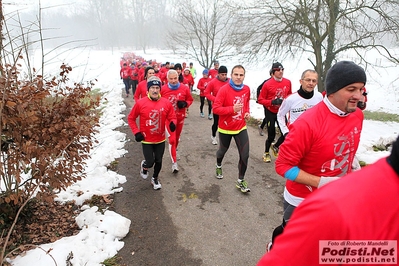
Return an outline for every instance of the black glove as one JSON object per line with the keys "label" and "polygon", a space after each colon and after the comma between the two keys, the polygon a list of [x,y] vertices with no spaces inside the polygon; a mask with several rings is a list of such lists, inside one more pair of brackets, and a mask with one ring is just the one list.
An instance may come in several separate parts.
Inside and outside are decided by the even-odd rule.
{"label": "black glove", "polygon": [[187,106],[187,102],[185,101],[177,101],[177,107],[181,109],[182,108],[188,107]]}
{"label": "black glove", "polygon": [[366,107],[366,103],[362,101],[358,101],[357,106],[359,108],[362,110],[364,110]]}
{"label": "black glove", "polygon": [[128,79],[129,80],[132,78],[129,76]]}
{"label": "black glove", "polygon": [[143,134],[140,132],[139,132],[135,134],[135,140],[138,142],[140,142],[144,140],[145,139]]}
{"label": "black glove", "polygon": [[173,132],[176,130],[176,126],[173,122],[172,120],[169,125],[170,131]]}
{"label": "black glove", "polygon": [[272,105],[281,105],[283,101],[283,99],[279,98],[277,98],[271,101]]}

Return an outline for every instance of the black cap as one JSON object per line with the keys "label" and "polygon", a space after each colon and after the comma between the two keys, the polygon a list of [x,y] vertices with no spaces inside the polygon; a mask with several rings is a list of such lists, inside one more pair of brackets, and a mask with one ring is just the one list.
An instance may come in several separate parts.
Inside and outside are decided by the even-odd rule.
{"label": "black cap", "polygon": [[284,69],[283,65],[279,62],[275,62],[272,64],[272,68],[273,74],[275,70],[277,70]]}
{"label": "black cap", "polygon": [[220,66],[218,70],[218,73],[228,73],[227,67],[225,66]]}
{"label": "black cap", "polygon": [[327,95],[334,93],[343,88],[353,83],[360,82],[366,84],[366,74],[363,68],[351,61],[340,61],[331,67],[328,71],[326,75],[325,84],[325,88]]}

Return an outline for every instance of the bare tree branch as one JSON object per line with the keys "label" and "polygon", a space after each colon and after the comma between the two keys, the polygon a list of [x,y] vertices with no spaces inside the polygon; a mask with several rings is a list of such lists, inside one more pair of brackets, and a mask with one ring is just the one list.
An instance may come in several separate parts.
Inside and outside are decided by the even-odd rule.
{"label": "bare tree branch", "polygon": [[288,0],[265,0],[254,2],[250,4],[241,3],[239,8],[233,7],[241,11],[239,24],[243,26],[236,36],[245,36],[237,43],[241,54],[245,55],[248,60],[258,60],[267,57],[279,57],[283,59],[289,57],[298,57],[298,55],[309,55],[308,59],[319,74],[319,90],[324,90],[323,82],[326,72],[341,54],[348,52],[356,54],[358,58],[355,62],[365,66],[378,67],[364,56],[366,52],[372,50],[377,50],[380,55],[395,65],[399,64],[399,57],[390,52],[390,47],[397,44],[399,39],[399,25],[398,12],[399,2],[390,0],[358,0],[354,1],[324,0],[302,0],[298,1]]}

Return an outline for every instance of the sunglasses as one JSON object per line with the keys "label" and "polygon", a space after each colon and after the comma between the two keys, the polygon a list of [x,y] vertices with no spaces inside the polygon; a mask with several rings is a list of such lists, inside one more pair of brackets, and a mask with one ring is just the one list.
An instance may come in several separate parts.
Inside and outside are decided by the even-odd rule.
{"label": "sunglasses", "polygon": [[274,68],[273,71],[284,71],[284,68]]}

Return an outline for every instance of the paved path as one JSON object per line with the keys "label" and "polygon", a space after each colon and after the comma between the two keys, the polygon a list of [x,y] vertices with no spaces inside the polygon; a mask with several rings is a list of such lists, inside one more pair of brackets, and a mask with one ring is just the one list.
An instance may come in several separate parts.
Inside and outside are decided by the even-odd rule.
{"label": "paved path", "polygon": [[[234,139],[223,163],[223,172],[224,178],[220,180],[215,178],[216,146],[211,144],[210,138],[212,121],[199,117],[199,102],[197,99],[190,108],[190,115],[185,121],[179,149],[181,159],[178,163],[181,172],[172,175],[170,158],[166,149],[160,177],[162,189],[158,191],[153,190],[149,179],[143,180],[139,174],[139,165],[143,157],[140,143],[136,143],[128,125],[120,129],[127,134],[130,140],[126,144],[127,154],[119,160],[118,172],[127,177],[127,181],[123,186],[124,190],[115,196],[115,211],[132,220],[130,231],[124,240],[125,246],[119,253],[125,265],[162,265],[166,266],[191,265],[217,266],[232,265],[255,265],[264,252],[266,244],[270,239],[273,228],[280,224],[282,215],[282,195],[284,180],[274,172],[274,158],[271,164],[264,163],[261,158],[263,153],[265,136],[259,136],[257,128],[249,127],[250,147],[250,157],[246,176],[251,192],[246,194],[241,193],[236,187],[238,155]],[[125,99],[126,116],[133,106],[133,99]]]}

